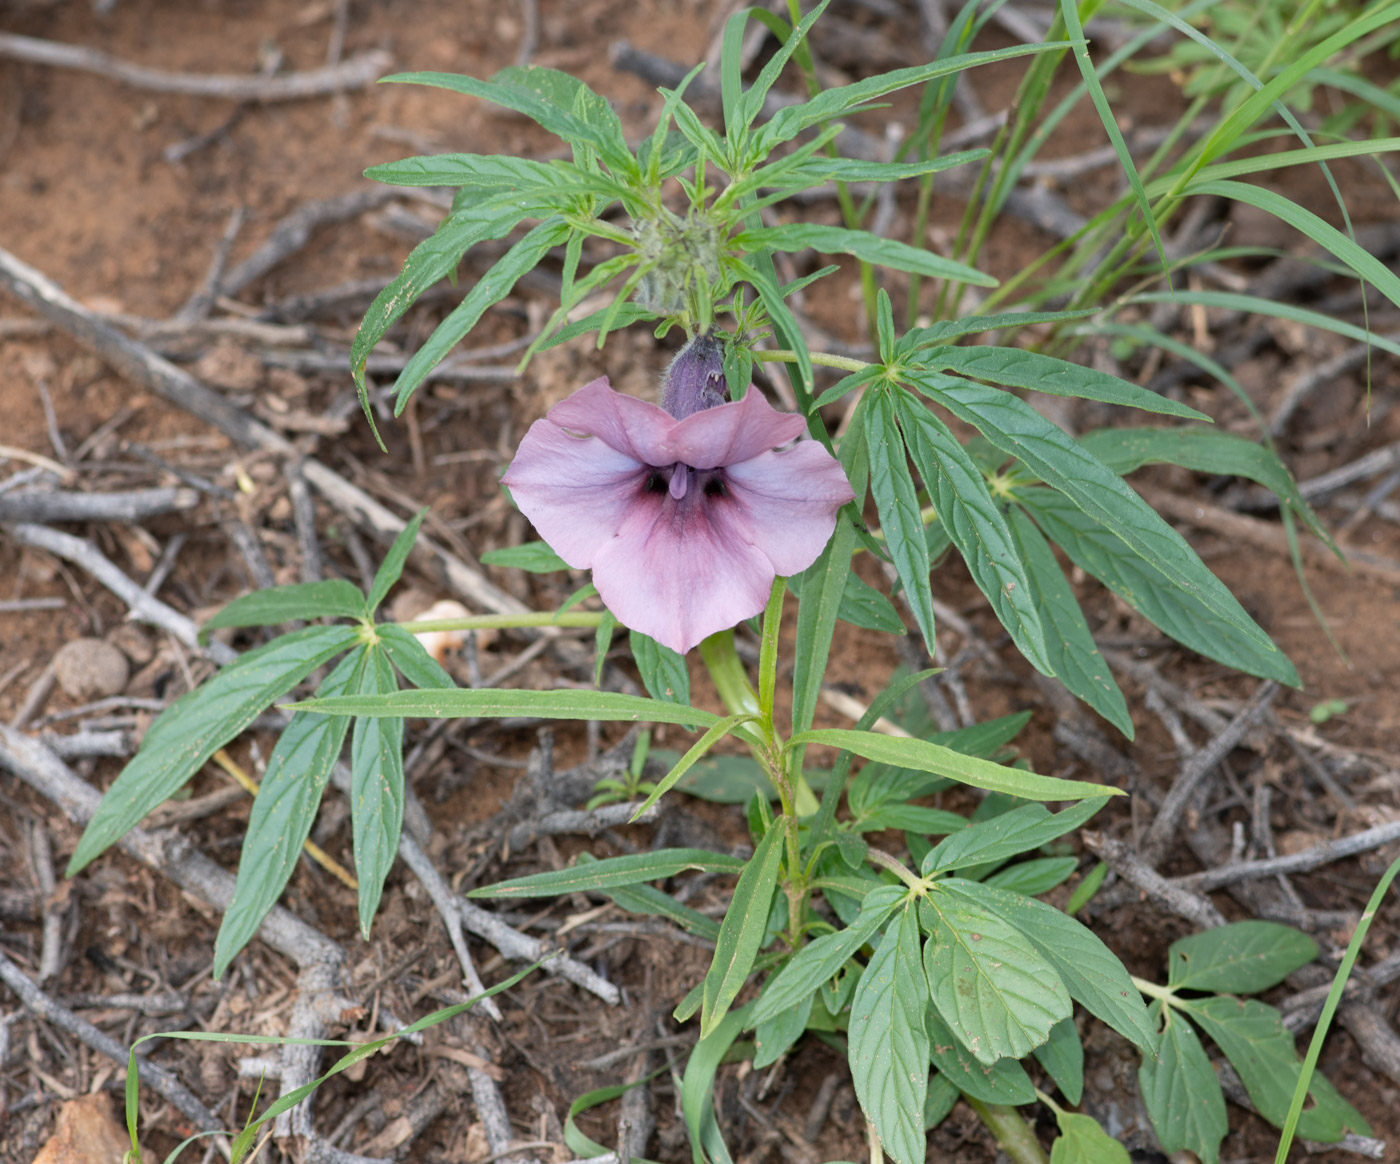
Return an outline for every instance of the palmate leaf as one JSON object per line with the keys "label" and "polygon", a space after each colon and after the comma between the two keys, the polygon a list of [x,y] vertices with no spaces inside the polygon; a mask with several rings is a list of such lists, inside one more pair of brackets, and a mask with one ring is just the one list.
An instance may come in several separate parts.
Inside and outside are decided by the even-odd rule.
{"label": "palmate leaf", "polygon": [[1196,410],[1115,376],[1078,364],[1023,349],[974,345],[938,348],[917,357],[919,365],[932,371],[950,370],[992,383],[1033,390],[1059,396],[1080,398],[1195,420],[1210,419]]}
{"label": "palmate leaf", "polygon": [[1049,1039],[1034,1051],[1035,1058],[1050,1076],[1070,1103],[1078,1104],[1082,1098],[1084,1053],[1083,1046],[1073,1019],[1063,1020],[1052,1028]]}
{"label": "palmate leaf", "polygon": [[219,749],[245,729],[273,701],[326,662],[358,642],[357,629],[343,626],[315,626],[292,632],[241,656],[203,685],[181,697],[161,714],[145,735],[140,749],[107,791],[84,832],[65,872],[70,878],[137,824],[148,812],[171,797]]}
{"label": "palmate leaf", "polygon": [[707,850],[691,849],[672,849],[583,862],[568,868],[510,880],[471,890],[466,896],[477,898],[522,898],[547,897],[592,890],[602,891],[620,886],[636,885],[670,877],[687,869],[705,872],[740,873],[747,863],[742,859]]}
{"label": "palmate leaf", "polygon": [[876,388],[866,395],[865,443],[869,463],[870,485],[891,559],[894,563],[909,606],[931,655],[936,652],[935,628],[930,585],[930,562],[916,489],[907,464],[903,437],[897,423],[894,401],[888,388]]}
{"label": "palmate leaf", "polygon": [[[1302,1068],[1292,1035],[1283,1027],[1279,1011],[1253,999],[1243,1000],[1227,996],[1216,996],[1204,999],[1179,999],[1176,1005],[1196,1020],[1234,1066],[1260,1114],[1277,1126],[1283,1123]],[[1347,1130],[1368,1136],[1371,1129],[1363,1117],[1344,1099],[1321,1073],[1313,1075],[1308,1091],[1314,1105],[1303,1112],[1296,1129],[1303,1137],[1331,1144],[1341,1139]]]}
{"label": "palmate leaf", "polygon": [[[1165,1152],[1191,1151],[1206,1164],[1219,1164],[1219,1146],[1230,1128],[1223,1093],[1211,1063],[1197,1035],[1184,1016],[1169,1011],[1166,1025],[1155,1048],[1155,1055],[1145,1053],[1138,1074],[1141,1095]],[[1156,1001],[1149,1012],[1154,1025],[1162,1020],[1162,1002]]]}
{"label": "palmate leaf", "polygon": [[710,727],[720,718],[707,711],[644,698],[610,692],[579,690],[454,689],[440,691],[403,690],[384,695],[358,695],[324,699],[312,699],[289,705],[291,711],[315,711],[323,714],[412,718],[503,718],[519,716],[577,720],[667,723]]}
{"label": "palmate leaf", "polygon": [[997,282],[993,277],[930,251],[861,231],[810,223],[794,223],[773,227],[762,227],[745,231],[731,238],[732,245],[750,252],[760,250],[791,252],[813,249],[822,254],[847,254],[873,264],[936,278],[945,278],[979,286],[995,286]]}
{"label": "palmate leaf", "polygon": [[1296,671],[1285,655],[1270,643],[1266,648],[1201,601],[1199,593],[1176,586],[1144,559],[1122,553],[1122,542],[1063,496],[1049,489],[1030,488],[1021,490],[1017,496],[1047,536],[1059,545],[1074,564],[1097,578],[1163,632],[1194,651],[1239,670],[1294,686],[1301,685]]}
{"label": "palmate leaf", "polygon": [[930,1041],[930,1060],[941,1075],[967,1095],[982,1102],[1015,1106],[1036,1102],[1035,1087],[1022,1065],[1015,1058],[1002,1058],[989,1065],[977,1060],[952,1032],[933,1007],[926,1009],[925,1019]]}
{"label": "palmate leaf", "polygon": [[934,374],[917,373],[910,376],[918,388],[962,420],[974,426],[1000,451],[1021,461],[1127,549],[1131,557],[1142,560],[1169,587],[1183,591],[1264,653],[1278,653],[1266,634],[1253,621],[1226,587],[1207,569],[1184,539],[1118,477],[1058,428],[1018,398],[1006,392]]}
{"label": "palmate leaf", "polygon": [[[401,718],[356,718],[353,725],[351,745],[352,790],[351,797],[353,850],[358,884],[358,908],[361,936],[367,940],[384,884],[397,852],[403,820],[405,797],[402,747],[404,722]],[[385,651],[377,647],[369,649],[359,684],[360,694],[383,694],[397,689],[397,677]]]}
{"label": "palmate leaf", "polygon": [[467,295],[440,324],[407,362],[395,382],[395,415],[400,414],[414,391],[457,343],[469,333],[488,309],[506,296],[520,278],[537,265],[551,248],[564,242],[571,229],[560,217],[553,216],[539,223],[517,242],[476,281]]}
{"label": "palmate leaf", "polygon": [[[806,744],[822,744],[844,749],[867,758],[895,766],[927,772],[990,791],[1033,800],[1080,800],[1123,794],[1117,790],[1095,784],[1042,776],[1032,772],[1006,767],[923,740],[892,737],[877,733],[844,729],[816,729],[794,735],[787,744],[789,748]],[[341,701],[325,701],[328,710]]]}
{"label": "palmate leaf", "polygon": [[950,879],[940,883],[943,893],[960,896],[995,912],[1016,927],[1054,967],[1073,999],[1145,1052],[1151,1053],[1158,1037],[1140,997],[1122,963],[1092,931],[1054,907],[1032,898],[961,879]]}
{"label": "palmate leaf", "polygon": [[1060,1135],[1052,1144],[1050,1164],[1130,1164],[1131,1158],[1123,1144],[1110,1136],[1093,1116],[1059,1110],[1055,1113]]}
{"label": "palmate leaf", "polygon": [[200,631],[200,642],[207,642],[209,633],[215,629],[228,627],[269,626],[294,620],[327,617],[365,618],[368,614],[364,596],[354,585],[342,579],[279,586],[255,591],[231,602],[203,624]]}
{"label": "palmate leaf", "polygon": [[1046,1040],[1052,1027],[1072,1013],[1069,993],[1052,966],[1010,922],[969,898],[944,892],[936,885],[920,906],[932,923],[923,954],[930,996],[941,1018],[978,1061],[989,1065],[1004,1057],[1021,1059]]}
{"label": "palmate leaf", "polygon": [[1041,804],[1025,805],[972,825],[950,836],[930,851],[921,864],[921,875],[926,877],[951,870],[1002,861],[1019,854],[1038,848],[1085,824],[1107,801],[1090,799],[1060,813],[1052,814]]}
{"label": "palmate leaf", "polygon": [[741,874],[722,923],[712,962],[704,981],[702,1000],[701,1038],[711,1033],[722,1019],[747,979],[764,938],[787,833],[788,819],[780,816],[773,821]]}
{"label": "palmate leaf", "polygon": [[416,72],[382,77],[381,83],[421,84],[480,98],[522,114],[570,144],[589,144],[618,174],[633,174],[636,168],[618,118],[608,102],[570,74],[539,66],[505,68],[488,81],[462,75],[436,72]]}
{"label": "palmate leaf", "polygon": [[970,573],[1022,655],[1045,675],[1054,675],[1045,635],[1025,566],[1000,508],[990,494],[983,475],[951,431],[916,398],[901,389],[893,396],[909,453],[918,469],[939,519],[967,565]]}
{"label": "palmate leaf", "polygon": [[1257,993],[1278,984],[1289,974],[1314,960],[1320,951],[1316,941],[1308,935],[1291,927],[1261,920],[1246,920],[1188,936],[1172,944],[1168,954],[1168,985],[1179,990],[1214,991],[1236,994]]}
{"label": "palmate leaf", "polygon": [[850,1016],[848,1057],[853,1080],[861,1107],[876,1128],[885,1151],[898,1164],[922,1164],[926,1151],[923,1116],[929,1076],[929,1039],[924,1020],[929,997],[920,956],[916,907],[910,902],[887,929],[856,987]]}
{"label": "palmate leaf", "polygon": [[814,939],[795,954],[782,969],[766,984],[749,1017],[750,1023],[769,1021],[785,1010],[795,1006],[829,980],[870,940],[908,893],[903,886],[882,885],[868,893],[862,901],[858,920],[846,929]]}
{"label": "palmate leaf", "polygon": [[[214,952],[214,976],[216,981],[250,939],[282,893],[291,876],[315,820],[327,780],[341,752],[350,719],[298,713],[282,733],[274,749],[253,805],[244,839],[232,900],[220,925]],[[317,689],[317,695],[335,695],[356,687],[365,658],[365,648],[356,648],[343,659]]]}
{"label": "palmate leaf", "polygon": [[655,699],[684,706],[690,705],[690,690],[689,673],[684,657],[640,632],[633,630],[629,632],[629,645],[647,692]]}
{"label": "palmate leaf", "polygon": [[1034,523],[1020,507],[1013,507],[1009,515],[1010,527],[1017,543],[1046,632],[1045,642],[1055,677],[1073,694],[1087,703],[1129,739],[1134,738],[1135,730],[1125,699],[1091,633],[1076,599],[1049,545]]}

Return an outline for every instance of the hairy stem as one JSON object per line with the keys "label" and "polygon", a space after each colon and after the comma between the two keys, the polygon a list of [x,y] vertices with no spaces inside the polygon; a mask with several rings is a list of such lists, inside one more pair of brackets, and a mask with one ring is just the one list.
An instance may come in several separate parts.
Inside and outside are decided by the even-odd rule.
{"label": "hairy stem", "polygon": [[1015,1108],[988,1104],[965,1095],[964,1097],[1014,1164],[1047,1164],[1047,1159],[1031,1129]]}

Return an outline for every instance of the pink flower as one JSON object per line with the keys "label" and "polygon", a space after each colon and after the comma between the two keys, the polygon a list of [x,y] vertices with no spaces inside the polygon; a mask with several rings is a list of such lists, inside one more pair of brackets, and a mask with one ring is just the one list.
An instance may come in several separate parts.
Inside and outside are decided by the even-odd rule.
{"label": "pink flower", "polygon": [[[590,568],[601,598],[622,623],[683,654],[706,637],[763,611],[775,576],[796,574],[813,563],[833,533],[836,511],[854,495],[839,464],[819,442],[799,439],[807,429],[801,416],[776,412],[752,385],[741,402],[711,404],[718,373],[696,376],[682,353],[670,371],[665,399],[674,412],[614,391],[605,377],[584,386],[531,426],[504,478],[516,503],[548,544],[573,568]],[[708,349],[695,357],[718,360]]]}

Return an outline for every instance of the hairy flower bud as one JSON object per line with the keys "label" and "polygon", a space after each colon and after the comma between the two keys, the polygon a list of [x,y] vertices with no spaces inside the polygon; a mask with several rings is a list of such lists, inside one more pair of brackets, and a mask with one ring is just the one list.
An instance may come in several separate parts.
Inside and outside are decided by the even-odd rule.
{"label": "hairy flower bud", "polygon": [[661,403],[667,412],[677,420],[724,403],[726,399],[726,381],[723,368],[723,341],[711,331],[694,337],[686,344],[670,364],[664,380]]}

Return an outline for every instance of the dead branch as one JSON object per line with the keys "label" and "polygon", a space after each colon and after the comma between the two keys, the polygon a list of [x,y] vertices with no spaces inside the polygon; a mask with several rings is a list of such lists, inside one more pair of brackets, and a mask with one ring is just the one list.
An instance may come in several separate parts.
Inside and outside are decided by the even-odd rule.
{"label": "dead branch", "polygon": [[[537,961],[555,952],[550,946],[515,929],[491,913],[465,898],[458,898],[456,904],[466,928],[492,945],[507,959],[515,961]],[[587,966],[565,954],[556,954],[543,967],[546,973],[557,975],[594,994],[614,1007],[622,1001],[618,987],[603,978]]]}
{"label": "dead branch", "polygon": [[[604,805],[593,811],[567,810],[549,813],[536,820],[525,821],[515,826],[508,835],[507,844],[512,851],[522,848],[538,837],[565,834],[580,834],[595,836],[602,831],[629,823],[640,804],[636,803]],[[656,819],[659,810],[657,805],[652,805],[638,820],[644,822],[650,822]]]}
{"label": "dead branch", "polygon": [[1303,872],[1400,840],[1400,821],[1391,821],[1348,837],[1327,841],[1290,855],[1224,865],[1199,873],[1171,880],[1170,884],[1196,892],[1208,892],[1241,882],[1284,874]]}
{"label": "dead branch", "polygon": [[1268,680],[1259,687],[1249,701],[1221,732],[1186,761],[1151,825],[1142,844],[1142,859],[1150,866],[1155,866],[1173,839],[1181,819],[1197,786],[1203,778],[1219,764],[1240,741],[1278,693],[1278,684]]}
{"label": "dead branch", "polygon": [[378,50],[367,52],[333,66],[269,77],[202,73],[180,73],[129,63],[97,50],[13,34],[0,34],[0,58],[93,73],[143,90],[266,104],[307,98],[369,86],[387,71],[393,60],[388,53]]}
{"label": "dead branch", "polygon": [[227,273],[219,283],[219,293],[232,297],[304,247],[317,229],[356,217],[383,204],[402,193],[392,186],[373,184],[339,195],[303,204],[278,221],[270,237],[251,255]]}
{"label": "dead branch", "polygon": [[199,646],[197,626],[190,619],[148,593],[118,569],[90,542],[44,526],[22,523],[6,527],[11,536],[21,544],[50,552],[81,567],[120,598],[130,609],[132,618],[149,623],[167,631],[183,644],[222,664],[232,662],[237,653],[223,643],[212,641],[206,646]]}
{"label": "dead branch", "polygon": [[192,509],[200,499],[195,491],[177,486],[111,493],[58,491],[9,493],[0,497],[0,522],[29,522],[40,523],[96,521],[136,522],[171,512]]}
{"label": "dead branch", "polygon": [[1081,834],[1087,848],[1110,866],[1119,876],[1165,908],[1202,928],[1213,928],[1225,924],[1226,919],[1207,898],[1173,884],[1142,861],[1125,842],[1094,832],[1086,831]]}
{"label": "dead branch", "polygon": [[[115,1040],[53,999],[24,974],[4,953],[0,951],[0,978],[36,1016],[66,1031],[94,1050],[110,1058],[123,1067],[128,1063],[128,1052]],[[218,1132],[223,1126],[211,1111],[170,1072],[164,1068],[138,1058],[138,1075],[202,1130]],[[228,1158],[228,1145],[224,1140],[223,1151]]]}

